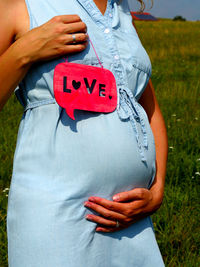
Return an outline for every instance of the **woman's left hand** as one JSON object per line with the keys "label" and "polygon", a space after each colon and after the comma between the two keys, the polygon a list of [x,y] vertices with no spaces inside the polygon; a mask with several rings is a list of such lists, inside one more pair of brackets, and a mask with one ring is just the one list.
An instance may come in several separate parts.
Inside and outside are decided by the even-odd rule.
{"label": "woman's left hand", "polygon": [[163,201],[157,198],[155,192],[154,193],[150,190],[143,188],[136,188],[129,191],[119,193],[113,196],[113,201],[107,200],[107,199],[94,196],[89,197],[88,201],[84,202],[84,206],[89,208],[93,210],[99,214],[99,215],[90,214],[86,215],[86,219],[97,223],[101,226],[97,226],[96,231],[105,232],[114,232],[126,228],[132,224],[145,217],[150,215],[156,211],[160,206]]}

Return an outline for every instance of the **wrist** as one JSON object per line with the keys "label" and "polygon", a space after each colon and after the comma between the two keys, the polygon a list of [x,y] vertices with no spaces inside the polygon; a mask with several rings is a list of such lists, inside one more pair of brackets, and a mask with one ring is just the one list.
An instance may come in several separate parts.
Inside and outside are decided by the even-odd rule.
{"label": "wrist", "polygon": [[28,46],[28,40],[23,40],[23,38],[22,38],[13,43],[13,45],[9,48],[11,49],[11,53],[17,62],[18,66],[18,68],[23,69],[29,68],[34,62],[33,60],[33,56],[29,47]]}
{"label": "wrist", "polygon": [[164,185],[162,183],[158,183],[158,182],[154,184],[153,184],[149,190],[150,190],[153,196],[153,201],[157,207],[158,208],[160,207],[163,201],[164,195]]}

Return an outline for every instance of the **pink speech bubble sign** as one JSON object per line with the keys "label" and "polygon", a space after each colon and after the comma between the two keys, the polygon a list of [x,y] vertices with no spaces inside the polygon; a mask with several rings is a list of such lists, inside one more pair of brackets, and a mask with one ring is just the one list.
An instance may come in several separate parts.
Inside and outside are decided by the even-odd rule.
{"label": "pink speech bubble sign", "polygon": [[75,120],[74,113],[75,109],[91,111],[96,112],[103,112],[107,113],[111,112],[115,110],[117,106],[117,88],[115,78],[111,71],[103,68],[86,65],[65,62],[59,64],[55,67],[53,85],[55,98],[57,102],[61,107],[65,108],[66,112],[71,119]]}

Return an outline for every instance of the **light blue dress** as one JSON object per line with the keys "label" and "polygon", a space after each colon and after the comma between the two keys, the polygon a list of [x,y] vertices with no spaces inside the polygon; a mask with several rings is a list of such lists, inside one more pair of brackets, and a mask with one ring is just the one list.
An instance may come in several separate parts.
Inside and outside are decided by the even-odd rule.
{"label": "light blue dress", "polygon": [[[149,58],[141,44],[135,30],[132,25],[127,0],[120,2],[109,0],[104,17],[100,12],[92,0],[26,0],[30,18],[31,29],[41,25],[57,15],[68,14],[78,14],[87,25],[89,35],[104,67],[112,71],[116,79],[118,94],[118,102],[117,109],[111,113],[99,113],[75,110],[75,121],[71,120],[66,113],[55,101],[53,91],[53,75],[55,66],[59,63],[64,61],[63,58],[33,65],[16,91],[19,101],[26,107],[20,124],[14,160],[13,171],[8,201],[7,224],[9,267],[146,267],[160,267],[164,265],[155,237],[152,223],[149,216],[123,230],[112,233],[101,233],[95,231],[96,223],[84,219],[86,215],[93,212],[84,206],[84,202],[91,196],[99,196],[111,200],[114,194],[137,187],[149,188],[154,179],[155,173],[155,147],[153,135],[145,112],[138,102],[148,82],[151,72],[151,64]],[[88,45],[87,49],[80,53],[68,56],[69,62],[100,66],[91,45]]]}

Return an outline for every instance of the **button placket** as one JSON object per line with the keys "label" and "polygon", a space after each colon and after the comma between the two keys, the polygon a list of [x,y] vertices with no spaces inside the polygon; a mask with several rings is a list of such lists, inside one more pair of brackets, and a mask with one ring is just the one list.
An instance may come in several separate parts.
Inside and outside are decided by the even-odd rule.
{"label": "button placket", "polygon": [[[141,156],[141,159],[144,163],[146,160],[145,153],[144,149],[148,149],[145,123],[142,117],[140,117],[140,113],[137,106],[138,104],[135,98],[131,92],[128,87],[128,82],[126,78],[125,70],[122,64],[117,46],[113,32],[112,23],[114,18],[109,15],[113,10],[110,4],[112,2],[108,1],[109,5],[105,14],[103,17],[97,9],[98,8],[94,8],[94,2],[87,0],[77,0],[80,2],[85,3],[85,7],[88,7],[87,11],[92,18],[101,30],[105,39],[106,47],[110,53],[109,53],[113,60],[112,65],[113,69],[113,73],[116,79],[117,89],[117,110],[119,117],[121,120],[125,119],[129,119],[135,133],[135,137],[138,145],[139,152]],[[137,128],[137,124],[140,124],[143,135],[143,143],[139,139],[139,133]]]}
{"label": "button placket", "polygon": [[124,70],[121,63],[120,59],[119,52],[116,47],[116,46],[113,33],[112,32],[112,20],[109,20],[110,22],[111,31],[108,27],[104,29],[104,33],[107,33],[104,35],[111,54],[114,60],[113,63],[113,69],[116,79],[118,87],[120,84],[120,86],[124,84],[125,78],[124,74]]}

